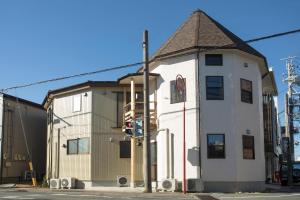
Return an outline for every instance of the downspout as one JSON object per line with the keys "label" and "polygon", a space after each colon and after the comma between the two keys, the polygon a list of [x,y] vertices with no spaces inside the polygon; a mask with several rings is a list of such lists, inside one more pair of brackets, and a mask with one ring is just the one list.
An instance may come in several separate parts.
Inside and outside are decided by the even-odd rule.
{"label": "downspout", "polygon": [[195,66],[196,76],[196,107],[198,110],[197,127],[198,132],[199,152],[199,173],[198,171],[200,180],[202,178],[202,174],[201,165],[202,167],[201,158],[201,139],[200,122],[200,116],[201,118],[200,109],[200,58],[199,60],[200,54],[200,50],[198,50],[196,54],[196,62]]}

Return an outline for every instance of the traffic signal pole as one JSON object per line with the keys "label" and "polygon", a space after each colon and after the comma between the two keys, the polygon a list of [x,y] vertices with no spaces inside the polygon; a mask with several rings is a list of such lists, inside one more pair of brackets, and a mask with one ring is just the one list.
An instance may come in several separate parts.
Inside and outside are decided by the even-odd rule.
{"label": "traffic signal pole", "polygon": [[144,105],[144,131],[143,152],[143,161],[144,181],[144,192],[151,193],[152,191],[151,175],[150,150],[150,125],[149,98],[149,71],[148,40],[148,31],[146,30],[144,31],[143,50],[143,59],[144,63],[143,72],[143,77]]}

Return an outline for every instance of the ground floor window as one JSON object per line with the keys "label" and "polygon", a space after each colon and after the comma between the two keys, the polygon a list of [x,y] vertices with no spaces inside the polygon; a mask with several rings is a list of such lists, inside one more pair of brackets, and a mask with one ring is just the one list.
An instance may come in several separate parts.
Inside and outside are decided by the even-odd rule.
{"label": "ground floor window", "polygon": [[245,135],[244,134],[242,139],[243,141],[243,158],[246,159],[255,159],[255,155],[254,142],[254,136]]}
{"label": "ground floor window", "polygon": [[120,158],[131,158],[131,141],[121,141],[119,142],[120,150],[120,154],[119,152]]}
{"label": "ground floor window", "polygon": [[89,153],[89,149],[90,143],[89,138],[79,138],[75,139],[67,140],[67,154],[87,154]]}
{"label": "ground floor window", "polygon": [[225,158],[225,135],[223,134],[207,134],[207,158]]}

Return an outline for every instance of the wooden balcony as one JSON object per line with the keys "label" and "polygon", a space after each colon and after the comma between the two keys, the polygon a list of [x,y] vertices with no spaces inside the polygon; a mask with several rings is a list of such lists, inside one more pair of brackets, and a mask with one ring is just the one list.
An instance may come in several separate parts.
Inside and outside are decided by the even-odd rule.
{"label": "wooden balcony", "polygon": [[[135,110],[132,110],[131,105],[131,103],[128,103],[125,107],[124,105],[123,114],[123,125],[125,125],[125,121],[126,122],[132,119],[133,113],[135,113],[134,118],[141,118],[143,122],[144,118],[144,102],[135,102]],[[150,101],[150,108],[149,112],[150,116],[150,131],[156,130],[157,128],[157,119],[156,104],[158,104],[154,101]]]}

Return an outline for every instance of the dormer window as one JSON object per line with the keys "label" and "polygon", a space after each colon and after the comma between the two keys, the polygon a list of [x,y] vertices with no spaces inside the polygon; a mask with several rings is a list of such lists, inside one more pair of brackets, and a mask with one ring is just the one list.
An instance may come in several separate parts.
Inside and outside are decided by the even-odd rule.
{"label": "dormer window", "polygon": [[223,55],[221,54],[205,54],[205,65],[208,66],[223,66]]}

